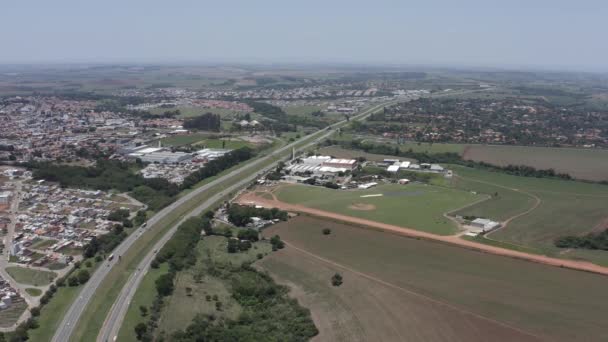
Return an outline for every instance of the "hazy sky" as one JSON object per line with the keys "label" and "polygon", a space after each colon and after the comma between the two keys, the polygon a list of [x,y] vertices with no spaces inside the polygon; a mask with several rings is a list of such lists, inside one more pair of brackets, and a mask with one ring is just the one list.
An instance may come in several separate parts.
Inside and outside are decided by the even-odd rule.
{"label": "hazy sky", "polygon": [[3,0],[0,9],[0,63],[59,62],[326,62],[493,66],[593,69],[608,70],[608,1],[516,0],[418,0],[414,1],[366,0],[307,0],[303,1],[283,0],[211,0]]}

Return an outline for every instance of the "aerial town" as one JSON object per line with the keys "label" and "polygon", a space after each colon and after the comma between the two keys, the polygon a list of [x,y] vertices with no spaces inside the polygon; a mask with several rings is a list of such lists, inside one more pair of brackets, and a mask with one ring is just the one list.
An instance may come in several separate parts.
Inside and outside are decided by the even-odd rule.
{"label": "aerial town", "polygon": [[[544,89],[546,96],[514,84],[517,75],[487,77],[451,72],[358,72],[262,76],[256,72],[204,68],[199,79],[172,69],[118,66],[46,75],[60,80],[55,92],[10,91],[0,99],[0,333],[19,341],[107,340],[172,341],[213,340],[248,340],[348,340],[324,323],[365,332],[366,340],[402,340],[408,334],[397,324],[379,334],[371,321],[393,322],[384,310],[370,309],[360,327],[340,317],[361,313],[351,308],[339,312],[318,301],[353,303],[364,308],[379,302],[400,318],[411,314],[408,308],[446,321],[472,319],[433,308],[436,298],[449,298],[454,292],[466,299],[467,310],[480,315],[486,308],[476,300],[477,293],[521,294],[530,306],[517,302],[511,310],[519,315],[541,315],[545,307],[534,300],[555,300],[553,295],[529,287],[530,282],[569,281],[582,272],[591,277],[608,275],[603,263],[608,229],[603,198],[608,196],[606,154],[608,110],[575,94],[553,98],[558,93]],[[551,302],[560,310],[559,323],[576,316],[568,310],[602,314],[608,311],[591,305],[582,288],[601,297],[601,279],[591,278],[579,285],[554,290],[562,298],[575,297],[587,306],[573,308],[570,301]],[[530,279],[515,283],[506,276],[527,267],[539,267]],[[36,84],[31,75],[0,73],[0,95],[3,77]],[[82,72],[96,81],[76,87]],[[462,280],[456,290],[437,278]],[[512,324],[510,315],[495,314],[491,319]],[[438,291],[432,298],[419,297],[419,289]],[[423,340],[434,340],[426,329],[416,330]],[[459,332],[460,340],[468,340],[469,332]],[[541,321],[535,331],[546,332]]]}

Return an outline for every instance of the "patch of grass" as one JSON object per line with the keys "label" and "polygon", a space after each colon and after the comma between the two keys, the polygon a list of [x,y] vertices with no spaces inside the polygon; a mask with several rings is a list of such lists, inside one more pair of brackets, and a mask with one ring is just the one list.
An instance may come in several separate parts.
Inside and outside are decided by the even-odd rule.
{"label": "patch of grass", "polygon": [[162,146],[174,146],[174,147],[192,144],[203,140],[210,136],[209,134],[199,133],[192,133],[194,134],[180,135],[176,135],[168,137],[161,139]]}
{"label": "patch of grass", "polygon": [[207,139],[196,142],[193,145],[199,148],[219,148],[234,149],[238,149],[247,146],[251,145],[246,142],[241,140],[227,139]]}
{"label": "patch of grass", "polygon": [[[276,194],[279,200],[309,207],[351,216],[443,235],[453,234],[456,230],[456,225],[443,215],[444,213],[464,206],[482,198],[481,196],[468,192],[431,185],[419,184],[410,184],[406,186],[391,184],[385,184],[366,190],[334,190],[320,187],[297,185],[280,187]],[[382,197],[360,197],[367,195],[375,195],[382,193]]]}
{"label": "patch of grass", "polygon": [[36,297],[41,295],[42,294],[42,290],[35,288],[27,288],[26,287],[25,292],[32,296],[34,296]]}
{"label": "patch of grass", "polygon": [[[196,266],[178,273],[176,280],[174,293],[166,301],[159,325],[159,331],[171,332],[185,328],[189,325],[196,314],[213,314],[218,318],[222,317],[236,320],[241,312],[241,307],[232,296],[230,289],[230,283],[225,279],[210,274],[209,265],[213,264],[218,268],[231,267],[237,267],[245,262],[253,262],[257,260],[257,254],[265,255],[271,252],[271,245],[265,241],[254,242],[252,248],[247,251],[232,254],[227,252],[228,239],[221,236],[207,236],[202,239],[197,246],[198,259]],[[217,310],[216,305],[217,301],[221,302],[221,310]],[[210,301],[206,300],[207,295],[211,297]],[[217,300],[213,299],[217,295]]]}
{"label": "patch of grass", "polygon": [[6,268],[7,273],[17,282],[23,284],[38,286],[42,286],[50,284],[54,280],[57,275],[55,272],[46,271],[31,269],[22,267],[12,266]]}
{"label": "patch of grass", "polygon": [[51,239],[40,239],[34,243],[29,247],[33,249],[38,249],[43,250],[53,245],[57,242],[57,240]]}
{"label": "patch of grass", "polygon": [[144,306],[148,308],[148,316],[150,313],[149,305],[153,302],[157,295],[155,283],[159,276],[168,272],[168,264],[164,263],[157,269],[150,268],[140,284],[130,304],[118,335],[118,340],[122,341],[126,341],[135,339],[134,328],[138,323],[147,321],[149,317],[142,317],[140,310],[140,306]]}
{"label": "patch of grass", "polygon": [[[52,337],[68,309],[79,293],[83,285],[73,287],[67,286],[58,287],[57,290],[50,301],[42,307],[40,315],[37,319],[39,325],[37,329],[28,330],[29,340],[35,342],[43,342],[50,341]],[[89,259],[83,260],[81,269],[86,269],[92,274],[98,266],[104,262],[96,262],[93,257]],[[86,267],[86,262],[91,261],[91,267]]]}

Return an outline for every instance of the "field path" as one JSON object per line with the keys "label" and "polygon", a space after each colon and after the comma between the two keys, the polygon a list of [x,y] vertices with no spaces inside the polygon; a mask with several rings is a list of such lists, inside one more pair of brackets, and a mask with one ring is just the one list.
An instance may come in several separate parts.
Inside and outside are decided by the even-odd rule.
{"label": "field path", "polygon": [[600,266],[589,262],[574,260],[567,260],[538,255],[529,254],[524,252],[506,249],[462,239],[457,236],[442,236],[398,226],[364,219],[330,212],[298,205],[291,204],[259,197],[252,193],[245,193],[236,201],[242,204],[248,205],[253,204],[260,205],[269,208],[275,207],[283,210],[303,213],[315,216],[327,218],[362,226],[381,230],[409,237],[418,238],[450,244],[482,252],[520,259],[547,265],[585,271],[604,275],[608,275],[608,267]]}
{"label": "field path", "polygon": [[541,198],[532,193],[518,189],[514,188],[507,187],[502,185],[490,182],[477,180],[456,175],[455,177],[465,180],[480,183],[489,185],[520,193],[530,197],[534,199],[535,203],[528,209],[507,219],[508,220],[503,221],[501,227],[497,228],[484,236],[489,240],[489,236],[495,232],[503,229],[507,227],[511,221],[526,215],[534,210],[539,207],[542,202]]}
{"label": "field path", "polygon": [[482,315],[460,308],[448,303],[411,290],[384,280],[369,274],[361,272],[357,270],[325,258],[296,246],[289,241],[283,240],[287,246],[307,256],[337,268],[342,269],[359,276],[388,287],[425,300],[432,302],[464,314],[469,315],[490,322],[538,340],[544,340],[541,337],[531,333]]}

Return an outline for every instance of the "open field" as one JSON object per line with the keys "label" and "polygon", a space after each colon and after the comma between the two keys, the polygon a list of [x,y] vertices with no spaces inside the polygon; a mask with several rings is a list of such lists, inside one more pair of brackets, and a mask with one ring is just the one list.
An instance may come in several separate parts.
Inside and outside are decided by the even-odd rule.
{"label": "open field", "polygon": [[[455,224],[443,216],[444,213],[467,205],[484,198],[482,196],[463,191],[430,185],[420,184],[399,185],[393,184],[385,184],[366,190],[334,190],[321,187],[300,185],[286,186],[279,187],[276,192],[277,198],[281,201],[292,204],[296,204],[346,215],[419,230],[442,235],[453,234],[456,230]],[[360,196],[383,194],[379,197],[362,197]]]}
{"label": "open field", "polygon": [[[40,315],[37,319],[39,325],[37,329],[28,330],[29,340],[35,342],[45,342],[50,340],[55,331],[59,326],[64,315],[67,311],[69,306],[76,298],[84,285],[80,284],[81,285],[73,287],[69,286],[62,286],[57,288],[57,290],[50,301],[42,307]],[[86,267],[86,260],[82,264],[81,269],[86,269],[91,273],[101,264],[95,261],[93,257],[87,261],[91,261],[92,265],[91,268]]]}
{"label": "open field", "polygon": [[[376,154],[368,153],[363,151],[359,151],[347,149],[342,148],[338,146],[330,146],[326,147],[320,148],[318,152],[322,155],[329,155],[338,158],[355,159],[359,157],[363,157],[370,161],[380,162],[386,159],[394,159],[398,157],[387,155]],[[401,160],[411,160],[406,158],[398,158]]]}
{"label": "open field", "polygon": [[24,284],[36,286],[42,286],[50,284],[54,279],[58,275],[54,272],[45,271],[26,268],[16,266],[12,266],[6,268],[7,273],[16,281],[19,283]]}
{"label": "open field", "polygon": [[235,139],[205,139],[192,144],[198,148],[217,148],[238,149],[246,146],[250,146],[250,144],[244,141]]}
{"label": "open field", "polygon": [[526,165],[534,167],[538,169],[554,169],[558,172],[567,173],[575,178],[598,181],[608,180],[608,150],[596,149],[552,148],[541,147],[481,145],[470,145],[464,150],[463,158],[478,161],[482,161],[496,165],[505,166],[510,164],[517,165]]}
{"label": "open field", "polygon": [[203,140],[209,137],[209,134],[205,133],[192,133],[194,134],[182,135],[176,135],[161,139],[162,146],[180,146],[192,144]]}
{"label": "open field", "polygon": [[608,216],[608,186],[571,181],[514,176],[498,173],[459,167],[452,167],[458,176],[454,180],[454,186],[466,190],[489,194],[498,193],[496,197],[462,210],[457,214],[480,216],[503,221],[515,216],[507,226],[489,234],[492,239],[539,249],[549,255],[588,260],[603,265],[608,265],[608,253],[601,251],[591,251],[573,250],[565,254],[559,254],[560,250],[553,245],[554,238],[566,235],[580,235],[600,229]]}
{"label": "open field", "polygon": [[[175,284],[175,291],[166,301],[159,324],[159,331],[164,331],[168,333],[184,329],[189,325],[196,314],[210,314],[236,320],[241,312],[241,307],[231,294],[227,280],[211,275],[207,268],[211,260],[215,265],[228,264],[236,266],[246,262],[254,262],[258,253],[266,254],[270,252],[270,244],[265,242],[256,242],[250,250],[233,254],[227,254],[227,238],[219,236],[210,236],[202,239],[197,246],[198,257],[197,264],[191,268],[177,274]],[[215,296],[222,305],[221,312],[216,309],[216,300],[212,299]],[[207,296],[211,296],[212,300],[206,300]],[[187,288],[192,289],[188,296]],[[198,273],[200,280],[196,280]]]}
{"label": "open field", "polygon": [[211,108],[189,107],[176,107],[174,108],[154,108],[149,110],[150,113],[160,115],[167,111],[171,111],[180,110],[180,118],[186,118],[198,116],[207,113],[211,113],[219,115],[223,118],[231,118],[235,113],[239,112],[223,108]]}
{"label": "open field", "polygon": [[[416,240],[390,234],[307,217],[299,217],[266,229],[265,235],[279,234],[288,244],[287,248],[262,260],[261,265],[281,281],[294,286],[294,294],[305,306],[309,307],[320,331],[319,341],[384,340],[466,341],[503,340],[521,341],[541,339],[548,340],[605,340],[608,336],[603,320],[608,311],[608,295],[604,290],[608,280],[603,276],[531,263],[422,240]],[[341,272],[345,283],[339,288],[331,287],[329,279],[334,272]],[[332,230],[331,235],[322,235],[321,230],[326,227]]]}
{"label": "open field", "polygon": [[118,339],[116,340],[125,341],[133,340],[136,338],[134,328],[138,323],[147,321],[149,317],[142,317],[139,307],[144,306],[148,308],[148,316],[150,313],[149,307],[153,302],[157,295],[155,284],[156,279],[161,275],[167,273],[169,268],[167,264],[165,263],[156,269],[150,268],[144,278],[137,290],[130,304],[118,335]]}

